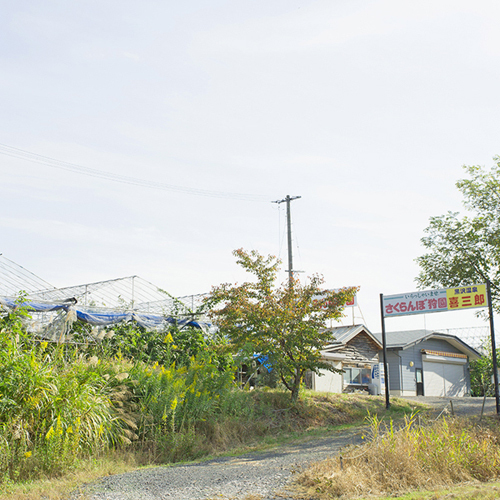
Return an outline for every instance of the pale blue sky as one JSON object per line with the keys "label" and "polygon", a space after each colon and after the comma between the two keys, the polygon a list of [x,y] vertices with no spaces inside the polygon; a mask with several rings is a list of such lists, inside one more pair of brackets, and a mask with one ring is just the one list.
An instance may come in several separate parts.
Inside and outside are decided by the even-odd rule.
{"label": "pale blue sky", "polygon": [[[136,274],[177,295],[206,292],[215,284],[243,279],[230,252],[238,247],[286,256],[283,210],[269,202],[290,195],[303,196],[292,204],[296,269],[324,274],[328,287],[360,285],[359,303],[369,329],[380,330],[379,295],[415,290],[415,258],[423,252],[419,242],[430,216],[460,209],[460,197],[453,183],[462,176],[461,164],[491,165],[493,156],[500,153],[500,32],[500,3],[492,1],[213,0],[209,1],[1,1],[0,6],[0,143],[102,171],[188,188],[263,196],[269,203],[207,197],[117,183],[0,155],[0,252],[58,287]],[[426,317],[426,327],[465,326],[478,323],[467,312]],[[394,328],[423,327],[423,317],[400,320]]]}

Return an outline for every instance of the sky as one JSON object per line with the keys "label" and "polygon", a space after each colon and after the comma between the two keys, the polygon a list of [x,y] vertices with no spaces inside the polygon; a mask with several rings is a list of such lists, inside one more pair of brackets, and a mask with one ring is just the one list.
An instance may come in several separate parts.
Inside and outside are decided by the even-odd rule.
{"label": "sky", "polygon": [[[323,274],[326,288],[359,285],[358,306],[343,322],[362,322],[375,332],[380,331],[379,295],[416,291],[417,257],[425,253],[420,241],[430,217],[463,209],[455,181],[465,177],[462,165],[491,166],[500,149],[500,5],[497,1],[305,0],[146,0],[0,1],[0,253],[59,288],[136,274],[177,296],[209,292],[213,285],[247,279],[231,253],[237,247],[279,256],[285,261],[279,280],[286,281],[286,204],[271,203],[289,195],[302,197],[291,202],[294,266],[302,280],[315,273]],[[386,329],[451,328],[485,325],[468,311],[391,319]],[[56,159],[42,163],[12,156],[12,148]]]}

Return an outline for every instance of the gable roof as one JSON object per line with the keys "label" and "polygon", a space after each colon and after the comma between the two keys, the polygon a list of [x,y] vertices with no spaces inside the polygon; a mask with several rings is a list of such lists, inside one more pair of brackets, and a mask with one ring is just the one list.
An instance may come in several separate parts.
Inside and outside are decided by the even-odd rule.
{"label": "gable roof", "polygon": [[[447,341],[461,352],[467,355],[472,360],[476,360],[482,357],[480,353],[456,336],[448,334],[426,330],[413,330],[409,331],[386,332],[386,341],[388,349],[406,349],[426,340],[433,339],[439,339]],[[382,343],[382,333],[377,333],[373,335]]]}
{"label": "gable roof", "polygon": [[341,347],[345,345],[355,337],[361,333],[365,333],[381,350],[382,346],[381,341],[375,335],[370,332],[368,328],[363,325],[355,325],[351,326],[343,326],[325,329],[332,333],[332,342],[323,348],[323,350],[333,350]]}

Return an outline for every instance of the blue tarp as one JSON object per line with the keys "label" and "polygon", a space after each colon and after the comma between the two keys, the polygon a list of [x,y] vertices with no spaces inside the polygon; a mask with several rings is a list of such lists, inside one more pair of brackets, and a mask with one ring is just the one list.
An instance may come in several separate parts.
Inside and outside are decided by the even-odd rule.
{"label": "blue tarp", "polygon": [[209,326],[208,324],[199,322],[189,319],[179,319],[158,315],[135,312],[114,312],[110,311],[104,312],[86,308],[75,307],[74,302],[70,301],[53,302],[51,303],[27,301],[20,303],[15,299],[4,297],[0,297],[0,304],[13,309],[17,307],[26,307],[29,311],[40,312],[48,312],[60,310],[68,311],[71,309],[76,312],[78,320],[96,326],[106,326],[126,321],[134,320],[141,326],[145,328],[154,328],[163,327],[169,324],[175,324],[181,327],[187,326],[202,329],[202,326]]}
{"label": "blue tarp", "polygon": [[41,303],[29,301],[19,303],[14,299],[2,297],[0,300],[0,304],[4,305],[12,309],[19,307],[27,308],[29,310],[37,312],[47,312],[59,310],[63,309],[67,310],[71,304],[57,303]]}
{"label": "blue tarp", "polygon": [[97,312],[81,309],[75,308],[77,319],[83,322],[98,326],[105,326],[118,323],[132,319],[132,313],[107,313]]}
{"label": "blue tarp", "polygon": [[266,355],[258,354],[254,354],[253,357],[257,360],[258,360],[261,365],[261,366],[265,367],[268,372],[271,372],[273,368],[272,369],[272,365],[269,361],[269,357]]}

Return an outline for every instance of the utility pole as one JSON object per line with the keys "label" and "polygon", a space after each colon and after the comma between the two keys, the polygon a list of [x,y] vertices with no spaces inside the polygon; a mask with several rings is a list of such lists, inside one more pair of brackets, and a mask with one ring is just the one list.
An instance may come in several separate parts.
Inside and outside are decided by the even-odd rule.
{"label": "utility pole", "polygon": [[287,271],[289,275],[289,286],[292,286],[293,282],[293,265],[292,244],[291,217],[290,202],[296,199],[302,198],[299,196],[289,197],[291,195],[287,195],[285,199],[275,201],[272,203],[282,204],[280,203],[286,202],[287,216],[287,231],[288,253],[288,269]]}

